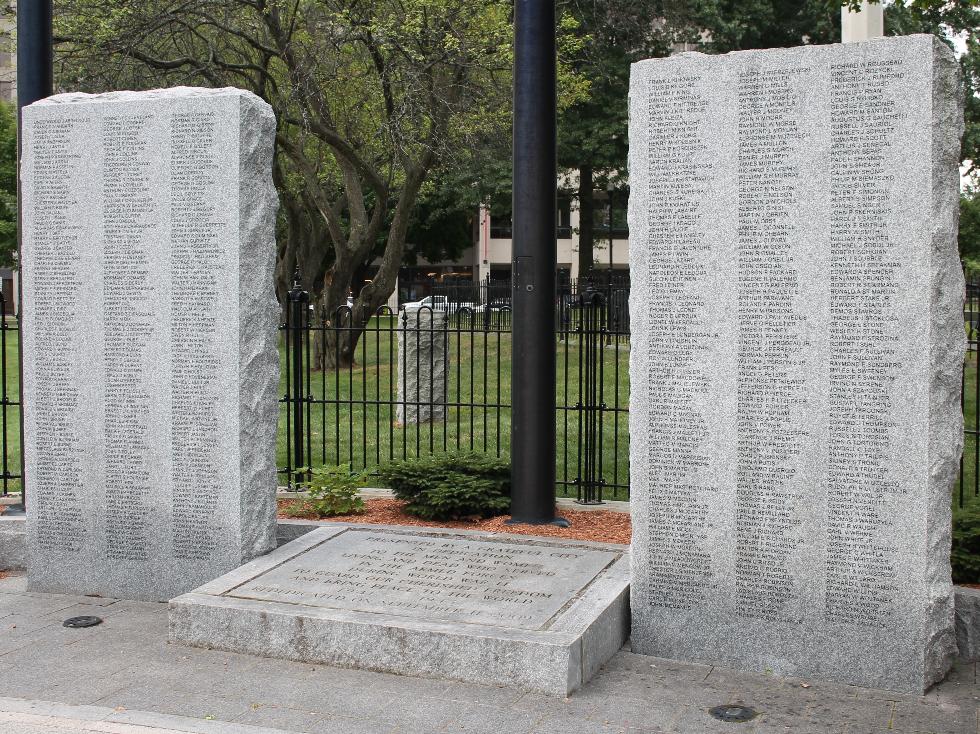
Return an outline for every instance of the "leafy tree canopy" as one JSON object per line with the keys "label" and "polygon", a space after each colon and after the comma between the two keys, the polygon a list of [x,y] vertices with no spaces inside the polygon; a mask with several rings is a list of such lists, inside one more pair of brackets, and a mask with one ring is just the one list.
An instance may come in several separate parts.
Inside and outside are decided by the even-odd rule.
{"label": "leafy tree canopy", "polygon": [[[282,201],[277,285],[282,293],[295,267],[300,266],[306,287],[328,314],[345,301],[354,273],[376,259],[380,261],[371,288],[361,290],[353,309],[354,324],[361,327],[390,294],[405,253],[407,229],[419,198],[433,171],[452,164],[460,151],[507,126],[512,53],[511,9],[508,0],[186,0],[176,3],[165,0],[56,0],[58,85],[82,92],[178,85],[233,86],[253,91],[273,106],[278,122],[275,177]],[[358,333],[354,328],[347,343],[326,351],[348,362]]]}
{"label": "leafy tree canopy", "polygon": [[8,103],[0,101],[0,266],[10,267],[16,265],[17,255],[17,190],[16,157],[17,146],[16,113],[14,107]]}

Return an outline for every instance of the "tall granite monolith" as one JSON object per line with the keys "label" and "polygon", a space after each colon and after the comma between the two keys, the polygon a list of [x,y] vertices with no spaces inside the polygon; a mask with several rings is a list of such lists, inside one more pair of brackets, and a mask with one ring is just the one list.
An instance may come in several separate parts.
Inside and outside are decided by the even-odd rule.
{"label": "tall granite monolith", "polygon": [[253,94],[235,89],[176,88],[156,91],[57,95],[24,108],[23,209],[23,328],[26,484],[28,503],[29,586],[32,590],[150,600],[169,600],[275,547],[276,427],[279,366],[273,277],[277,199],[271,174],[276,121],[270,107]]}
{"label": "tall granite monolith", "polygon": [[919,693],[946,673],[955,650],[950,562],[950,497],[962,448],[960,381],[964,353],[963,278],[957,254],[958,172],[962,111],[956,59],[944,45],[924,34],[854,44],[733,53],[722,57],[688,53],[633,65],[630,92],[631,437],[633,650],[641,653]]}

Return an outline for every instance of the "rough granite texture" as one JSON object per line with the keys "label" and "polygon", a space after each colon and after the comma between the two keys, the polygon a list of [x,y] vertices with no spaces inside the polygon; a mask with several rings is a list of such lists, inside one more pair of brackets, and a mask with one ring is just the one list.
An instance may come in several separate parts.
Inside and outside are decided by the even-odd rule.
{"label": "rough granite texture", "polygon": [[446,405],[448,397],[447,375],[449,362],[449,351],[447,325],[448,314],[444,311],[436,311],[426,308],[407,310],[398,316],[399,328],[397,334],[398,356],[398,404],[396,408],[396,419],[400,425],[414,424],[444,420],[446,416]]}
{"label": "rough granite texture", "polygon": [[[623,546],[435,529],[416,530],[386,526],[360,526],[339,524],[310,531],[274,552],[170,602],[170,641],[187,645],[344,667],[509,686],[563,696],[577,689],[620,649],[629,634],[628,584],[629,562]],[[471,551],[493,544],[464,580],[441,581],[449,571],[438,566],[466,547]],[[391,546],[382,566],[373,552],[351,559],[348,544],[375,538],[378,546]],[[542,584],[526,564],[535,553],[543,565]],[[548,597],[552,611],[543,611],[543,596],[565,587],[564,598]],[[512,552],[519,556],[519,566],[508,567]],[[421,539],[428,550],[411,550]],[[377,585],[399,587],[389,594]],[[521,623],[525,604],[529,616]],[[600,562],[587,570],[584,563]]]}
{"label": "rough granite texture", "polygon": [[958,657],[962,660],[969,663],[980,661],[980,589],[956,586],[955,591],[955,614],[956,642],[958,650]]}
{"label": "rough granite texture", "polygon": [[963,104],[953,53],[931,36],[920,35],[841,45],[706,55],[691,53],[640,62],[632,67],[630,103],[631,361],[632,645],[638,653],[919,693],[944,676],[955,652],[950,550],[950,496],[962,447],[960,380],[965,341],[961,315],[964,283],[957,256],[958,158]]}
{"label": "rough granite texture", "polygon": [[271,173],[276,124],[271,108],[255,95],[236,89],[177,88],[151,91],[56,95],[24,109],[24,279],[25,449],[28,510],[29,583],[32,590],[166,601],[275,548],[275,447],[279,366],[273,277],[277,199]]}
{"label": "rough granite texture", "polygon": [[13,518],[0,515],[0,571],[21,571],[25,569],[27,564],[26,533],[25,523],[21,517]]}

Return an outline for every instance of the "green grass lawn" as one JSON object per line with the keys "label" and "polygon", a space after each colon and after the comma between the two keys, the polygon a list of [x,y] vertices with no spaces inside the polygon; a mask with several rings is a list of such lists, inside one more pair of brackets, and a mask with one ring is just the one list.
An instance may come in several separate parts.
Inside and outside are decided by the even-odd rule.
{"label": "green grass lawn", "polygon": [[[512,347],[510,334],[497,331],[448,331],[449,366],[446,389],[447,417],[443,420],[401,427],[396,423],[398,356],[395,331],[390,319],[375,319],[359,343],[353,367],[311,373],[305,428],[309,446],[303,463],[349,464],[358,471],[385,461],[444,451],[472,450],[499,455],[509,455],[511,434],[510,396]],[[628,479],[628,344],[622,340],[618,348],[608,347],[601,349],[601,392],[594,403],[606,405],[601,422],[602,465],[599,472],[608,487],[603,496],[608,499],[626,499]],[[570,408],[582,402],[580,381],[582,370],[578,342],[574,339],[557,343],[558,383],[556,401],[559,407],[557,418],[557,472],[559,494],[575,496],[575,480],[581,473],[579,451],[579,411]],[[281,404],[278,458],[279,466],[286,466],[286,437],[287,407]],[[285,349],[280,349],[284,374],[279,394],[286,394]]]}
{"label": "green grass lawn", "polygon": [[[19,331],[5,329],[0,331],[0,355],[2,355],[2,378],[0,384],[5,390],[0,396],[0,441],[2,448],[0,455],[0,475],[20,474],[21,464],[20,405],[9,405],[8,401],[19,402],[20,380],[19,355]],[[0,496],[7,492],[20,492],[21,480],[0,477]]]}

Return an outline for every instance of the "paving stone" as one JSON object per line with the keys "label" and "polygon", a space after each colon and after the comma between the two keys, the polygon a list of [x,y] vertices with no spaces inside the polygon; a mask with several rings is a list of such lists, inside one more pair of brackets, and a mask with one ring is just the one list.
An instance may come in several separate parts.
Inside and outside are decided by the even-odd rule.
{"label": "paving stone", "polygon": [[[415,730],[399,728],[397,724],[389,721],[370,719],[362,719],[340,716],[330,716],[322,719],[313,724],[310,730],[310,734],[414,734]],[[426,734],[436,730],[425,728]]]}
{"label": "paving stone", "polygon": [[226,721],[232,721],[250,711],[248,702],[225,699],[211,694],[208,688],[191,688],[169,682],[148,681],[117,690],[91,703],[114,708],[118,707],[184,716],[197,719],[213,718]]}
{"label": "paving stone", "polygon": [[622,729],[631,728],[668,731],[677,718],[686,711],[689,705],[677,700],[666,700],[641,696],[630,698],[619,696],[607,696],[602,702],[588,717],[591,721],[604,726],[618,727]]}
{"label": "paving stone", "polygon": [[[31,698],[44,689],[46,696],[73,703],[91,699],[101,707],[124,706],[127,711],[149,710],[199,721],[210,713],[220,721],[260,725],[308,734],[426,734],[430,732],[494,730],[494,734],[644,734],[665,731],[688,734],[902,734],[899,717],[886,729],[891,701],[865,689],[815,683],[806,690],[797,681],[678,662],[654,668],[643,657],[622,651],[588,684],[567,699],[509,689],[313,665],[166,644],[166,620],[158,605],[125,602],[97,632],[69,645],[55,636],[38,635],[32,650],[0,656],[0,678],[13,694]],[[911,732],[958,730],[976,734],[974,665],[956,668],[954,677],[921,697],[886,694],[911,710],[904,721]],[[765,708],[763,715],[746,726],[709,721],[706,708],[738,698]],[[52,609],[33,595],[23,594],[23,605]],[[807,704],[806,717],[797,716],[802,704]]]}
{"label": "paving stone", "polygon": [[248,712],[237,718],[235,722],[256,726],[274,727],[292,732],[298,732],[305,733],[314,731],[317,724],[327,717],[322,713],[277,706],[256,706],[252,705]]}

